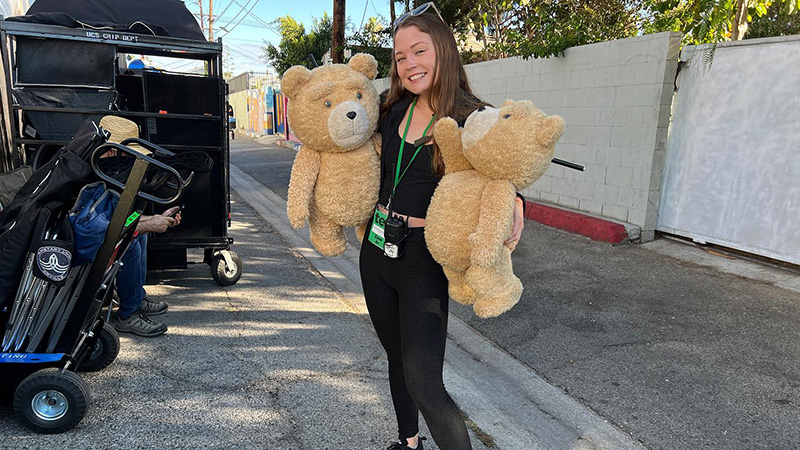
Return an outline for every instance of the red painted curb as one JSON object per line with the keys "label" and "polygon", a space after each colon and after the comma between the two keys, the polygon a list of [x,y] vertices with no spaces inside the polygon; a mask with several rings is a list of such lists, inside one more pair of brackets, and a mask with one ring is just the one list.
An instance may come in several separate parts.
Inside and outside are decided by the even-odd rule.
{"label": "red painted curb", "polygon": [[531,202],[526,202],[525,217],[543,224],[588,237],[594,240],[613,243],[619,243],[628,238],[628,233],[623,225],[613,222],[562,209]]}

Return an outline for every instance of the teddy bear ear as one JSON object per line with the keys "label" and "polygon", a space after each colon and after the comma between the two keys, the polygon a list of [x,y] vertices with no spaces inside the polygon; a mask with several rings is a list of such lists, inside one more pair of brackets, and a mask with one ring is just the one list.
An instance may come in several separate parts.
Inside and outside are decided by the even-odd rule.
{"label": "teddy bear ear", "polygon": [[513,104],[514,104],[514,100],[510,99],[506,99],[501,105],[501,108],[509,106]]}
{"label": "teddy bear ear", "polygon": [[294,98],[301,88],[310,80],[312,75],[310,70],[305,67],[298,65],[294,65],[286,71],[281,79],[281,90],[289,99]]}
{"label": "teddy bear ear", "polygon": [[565,126],[565,122],[563,118],[554,114],[553,116],[549,116],[544,119],[541,124],[541,128],[537,136],[539,143],[546,147],[554,146],[563,133]]}
{"label": "teddy bear ear", "polygon": [[359,53],[353,56],[352,56],[348,63],[348,66],[355,70],[364,74],[368,79],[373,80],[377,77],[377,63],[375,59],[372,55],[365,53]]}

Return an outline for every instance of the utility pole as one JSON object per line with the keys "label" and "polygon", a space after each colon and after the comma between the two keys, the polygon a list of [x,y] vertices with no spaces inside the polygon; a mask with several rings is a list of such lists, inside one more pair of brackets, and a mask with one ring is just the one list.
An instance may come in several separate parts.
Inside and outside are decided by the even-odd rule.
{"label": "utility pole", "polygon": [[395,0],[389,0],[390,4],[390,26],[393,27],[396,19],[395,6]]}
{"label": "utility pole", "polygon": [[345,16],[345,0],[333,0],[333,11],[332,34],[331,57],[333,63],[344,63],[344,38]]}
{"label": "utility pole", "polygon": [[201,32],[205,33],[205,20],[203,10],[203,0],[198,0],[200,19]]}
{"label": "utility pole", "polygon": [[213,42],[213,0],[209,0],[208,26],[209,34],[209,41]]}

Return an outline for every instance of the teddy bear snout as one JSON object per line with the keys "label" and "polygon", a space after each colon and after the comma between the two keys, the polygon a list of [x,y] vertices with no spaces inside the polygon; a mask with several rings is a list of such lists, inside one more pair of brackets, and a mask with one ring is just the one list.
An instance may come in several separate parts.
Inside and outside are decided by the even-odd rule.
{"label": "teddy bear snout", "polygon": [[375,123],[370,122],[369,115],[362,105],[354,101],[347,101],[338,105],[331,110],[328,120],[328,128],[331,139],[336,145],[345,149],[351,149],[361,145],[373,134],[375,127]]}
{"label": "teddy bear snout", "polygon": [[483,109],[474,111],[467,119],[463,128],[462,137],[462,144],[464,148],[469,148],[475,145],[494,125],[499,120],[500,110],[492,107],[486,107]]}

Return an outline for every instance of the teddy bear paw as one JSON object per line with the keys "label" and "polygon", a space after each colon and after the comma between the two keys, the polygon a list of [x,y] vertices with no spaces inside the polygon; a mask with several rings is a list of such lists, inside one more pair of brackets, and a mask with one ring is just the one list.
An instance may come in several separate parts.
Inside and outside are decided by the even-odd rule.
{"label": "teddy bear paw", "polygon": [[512,296],[510,297],[505,297],[482,299],[473,305],[473,309],[476,315],[480,318],[489,318],[496,317],[512,308],[519,301],[520,297],[518,296]]}
{"label": "teddy bear paw", "polygon": [[452,283],[452,281],[449,285],[449,295],[452,299],[460,304],[465,305],[470,305],[474,304],[475,300],[475,294],[469,286],[465,283]]}
{"label": "teddy bear paw", "polygon": [[292,227],[296,229],[300,229],[304,227],[306,222],[307,214],[298,211],[298,208],[291,208],[291,207],[287,209],[287,214],[290,223]]}

